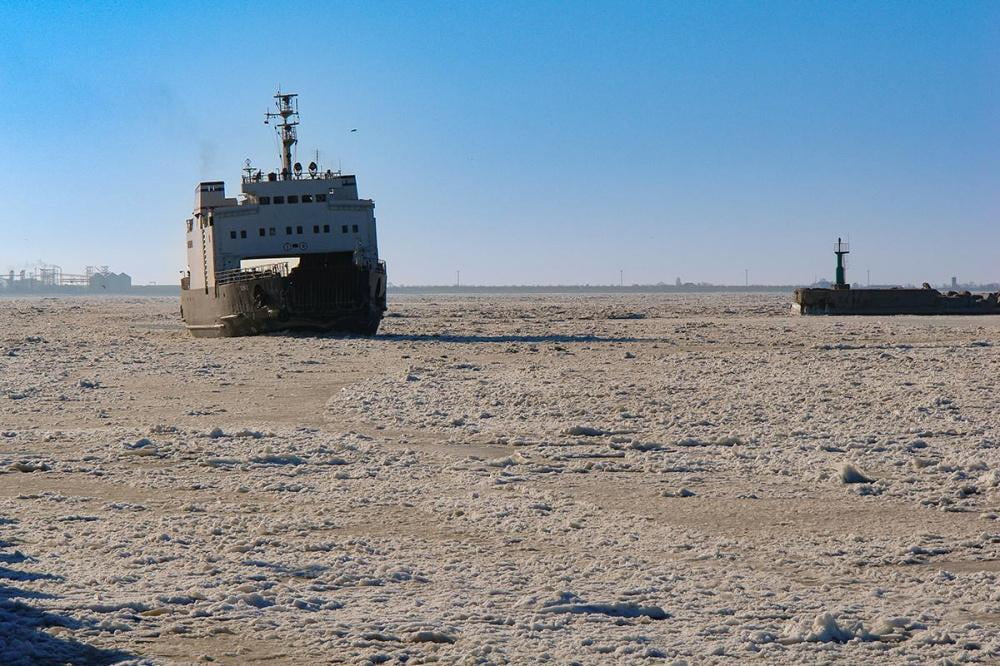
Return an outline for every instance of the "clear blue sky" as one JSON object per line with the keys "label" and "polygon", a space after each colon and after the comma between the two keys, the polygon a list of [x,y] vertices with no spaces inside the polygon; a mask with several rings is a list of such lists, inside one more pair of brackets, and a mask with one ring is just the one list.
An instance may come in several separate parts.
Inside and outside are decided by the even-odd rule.
{"label": "clear blue sky", "polygon": [[375,200],[381,246],[393,283],[451,283],[460,269],[463,283],[612,283],[624,268],[626,283],[683,280],[742,283],[747,268],[754,283],[791,283],[832,275],[832,244],[838,235],[851,236],[853,279],[883,281],[1000,280],[1000,2],[618,2],[60,3],[0,1],[0,87],[5,119],[0,135],[0,270],[42,259],[75,273],[88,264],[107,264],[141,281],[173,282],[184,265],[183,221],[190,215],[196,181],[221,178],[235,191],[244,158],[266,167],[277,163],[274,137],[261,118],[277,86],[301,94],[300,156],[319,148],[323,162],[358,173],[361,195]]}

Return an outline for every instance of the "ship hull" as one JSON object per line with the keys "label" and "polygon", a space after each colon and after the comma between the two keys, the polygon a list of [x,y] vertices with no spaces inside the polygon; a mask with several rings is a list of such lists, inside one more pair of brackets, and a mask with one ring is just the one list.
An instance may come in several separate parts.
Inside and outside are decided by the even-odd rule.
{"label": "ship hull", "polygon": [[301,330],[371,336],[376,333],[386,307],[386,274],[383,263],[367,268],[312,260],[305,262],[286,276],[268,275],[253,277],[204,289],[181,289],[181,315],[189,332],[196,337],[229,337],[255,335],[278,331]]}
{"label": "ship hull", "polygon": [[794,293],[793,311],[803,315],[999,315],[998,294],[973,294],[968,292],[943,294],[935,289],[841,289],[799,288]]}

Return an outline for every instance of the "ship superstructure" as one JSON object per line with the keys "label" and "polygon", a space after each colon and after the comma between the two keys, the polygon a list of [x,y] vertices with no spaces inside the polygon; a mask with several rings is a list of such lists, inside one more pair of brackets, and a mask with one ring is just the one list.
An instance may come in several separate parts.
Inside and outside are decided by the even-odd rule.
{"label": "ship superstructure", "polygon": [[312,161],[305,169],[293,159],[299,118],[296,94],[278,92],[275,111],[266,113],[265,123],[278,119],[277,130],[281,143],[281,169],[265,173],[246,162],[239,197],[227,197],[224,181],[201,182],[196,189],[193,216],[186,221],[187,269],[181,285],[182,315],[189,332],[200,337],[245,335],[292,328],[306,328],[374,335],[386,308],[386,267],[379,258],[373,200],[358,197],[356,176],[325,170]]}

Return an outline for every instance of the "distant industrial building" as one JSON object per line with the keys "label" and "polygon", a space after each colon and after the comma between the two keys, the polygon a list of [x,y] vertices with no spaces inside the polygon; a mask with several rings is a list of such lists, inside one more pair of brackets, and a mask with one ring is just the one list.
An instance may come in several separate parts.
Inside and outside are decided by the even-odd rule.
{"label": "distant industrial building", "polygon": [[110,271],[107,266],[88,266],[82,274],[65,274],[60,266],[41,263],[30,269],[15,271],[11,270],[5,275],[0,275],[0,293],[11,294],[36,293],[128,293],[132,287],[132,278],[124,273],[115,273]]}
{"label": "distant industrial building", "polygon": [[110,292],[126,292],[130,290],[132,285],[132,281],[130,276],[124,273],[119,273],[110,272],[106,273],[95,273],[90,278],[89,286],[92,291],[103,290]]}

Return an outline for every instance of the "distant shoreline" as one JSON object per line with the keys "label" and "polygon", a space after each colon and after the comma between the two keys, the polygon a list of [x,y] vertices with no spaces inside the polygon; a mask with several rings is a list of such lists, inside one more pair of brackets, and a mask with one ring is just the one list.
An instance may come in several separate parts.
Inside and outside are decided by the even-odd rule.
{"label": "distant shoreline", "polygon": [[[544,294],[601,294],[698,293],[776,293],[793,291],[796,286],[774,285],[730,286],[724,285],[688,285],[679,287],[674,285],[637,285],[625,286],[603,285],[486,285],[470,286],[423,285],[419,286],[390,286],[387,291],[391,295],[435,295]],[[108,291],[77,288],[18,290],[0,290],[0,298],[41,297],[84,297],[179,296],[179,287],[170,285],[133,286],[129,291]]]}
{"label": "distant shoreline", "polygon": [[[613,295],[618,294],[687,294],[710,293],[790,293],[804,285],[706,285],[702,284],[668,285],[472,285],[467,286],[439,285],[388,286],[389,295],[476,295],[589,294]],[[126,291],[110,291],[75,288],[23,290],[0,290],[0,298],[51,297],[127,297],[142,296],[179,297],[179,285],[137,285]],[[992,285],[978,285],[970,287],[972,291],[989,291]]]}
{"label": "distant shoreline", "polygon": [[607,285],[474,285],[467,286],[444,285],[423,285],[419,286],[390,286],[387,291],[391,294],[444,294],[448,295],[503,294],[624,294],[647,293],[758,293],[791,292],[798,287],[787,285],[757,285],[743,286],[721,285],[627,285],[623,286]]}
{"label": "distant shoreline", "polygon": [[23,289],[0,289],[0,298],[45,297],[118,297],[141,296],[179,296],[179,286],[171,285],[142,285],[132,287],[128,290],[101,290],[79,287]]}

